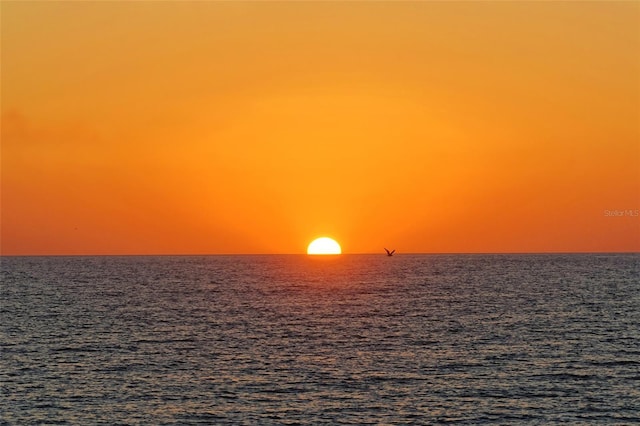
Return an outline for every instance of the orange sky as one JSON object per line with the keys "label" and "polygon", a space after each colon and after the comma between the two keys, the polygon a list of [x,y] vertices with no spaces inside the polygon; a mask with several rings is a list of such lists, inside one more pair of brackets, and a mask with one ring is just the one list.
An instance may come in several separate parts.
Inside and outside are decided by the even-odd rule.
{"label": "orange sky", "polygon": [[[381,252],[384,246],[403,252],[485,252],[640,251],[640,119],[640,2],[5,2],[1,3],[2,163],[1,254],[114,254],[303,253],[311,239],[327,234],[340,242],[345,253]],[[622,210],[623,216],[607,216],[606,210]]]}

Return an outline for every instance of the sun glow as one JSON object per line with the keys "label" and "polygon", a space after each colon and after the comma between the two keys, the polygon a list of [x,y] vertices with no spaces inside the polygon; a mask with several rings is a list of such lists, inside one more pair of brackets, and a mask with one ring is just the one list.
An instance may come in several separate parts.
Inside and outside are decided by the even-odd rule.
{"label": "sun glow", "polygon": [[334,240],[326,237],[316,239],[310,243],[307,249],[307,255],[334,255],[341,254],[341,248],[339,244]]}

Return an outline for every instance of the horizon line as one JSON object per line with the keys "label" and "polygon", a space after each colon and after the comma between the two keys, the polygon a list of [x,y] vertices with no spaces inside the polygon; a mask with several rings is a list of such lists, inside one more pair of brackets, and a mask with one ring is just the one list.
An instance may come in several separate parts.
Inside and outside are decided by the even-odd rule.
{"label": "horizon line", "polygon": [[[190,257],[235,256],[324,256],[322,255],[310,255],[303,252],[297,253],[145,253],[134,253],[112,254],[107,253],[99,254],[12,254],[4,254],[0,253],[0,258],[5,257],[155,257],[169,257],[173,256],[178,257]],[[503,252],[396,252],[393,256],[412,255],[544,255],[563,254],[567,255],[578,254],[591,254],[595,255],[612,254],[640,254],[640,251],[534,251],[530,252],[518,251],[508,252]],[[383,252],[349,252],[330,256],[353,255],[375,255],[388,256]]]}

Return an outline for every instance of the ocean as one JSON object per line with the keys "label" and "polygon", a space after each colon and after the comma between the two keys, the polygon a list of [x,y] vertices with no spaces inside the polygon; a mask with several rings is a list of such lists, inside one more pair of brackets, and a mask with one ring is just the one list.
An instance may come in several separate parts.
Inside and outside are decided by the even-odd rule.
{"label": "ocean", "polygon": [[304,255],[69,257],[2,257],[0,299],[0,424],[151,424],[155,425],[222,424],[559,424],[631,424],[640,422],[640,254],[436,255],[381,255],[311,257]]}

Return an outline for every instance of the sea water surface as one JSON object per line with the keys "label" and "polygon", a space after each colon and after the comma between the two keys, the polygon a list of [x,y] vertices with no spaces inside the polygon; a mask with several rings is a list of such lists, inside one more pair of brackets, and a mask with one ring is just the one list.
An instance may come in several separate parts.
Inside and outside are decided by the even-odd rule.
{"label": "sea water surface", "polygon": [[250,256],[81,257],[2,257],[0,300],[0,424],[480,424],[632,424],[640,421],[640,254],[578,254],[566,255],[347,255],[328,258],[288,255]]}

